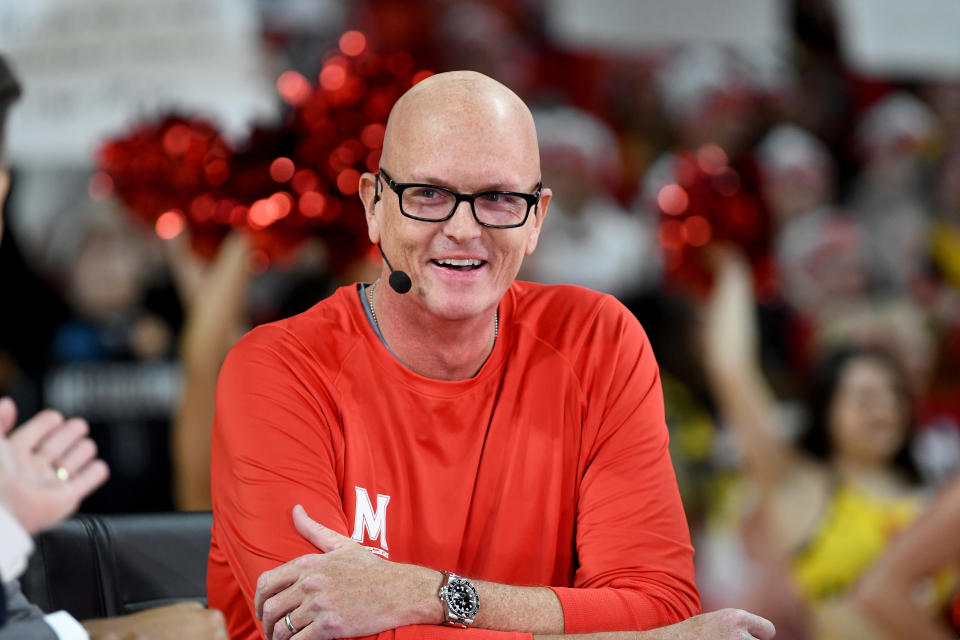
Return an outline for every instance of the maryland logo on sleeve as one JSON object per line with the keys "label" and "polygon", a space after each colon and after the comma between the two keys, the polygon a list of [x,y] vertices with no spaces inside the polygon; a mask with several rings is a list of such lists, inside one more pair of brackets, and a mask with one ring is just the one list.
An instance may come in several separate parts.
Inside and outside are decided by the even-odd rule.
{"label": "maryland logo on sleeve", "polygon": [[[355,523],[351,538],[372,552],[385,558],[389,558],[387,539],[387,509],[390,499],[390,495],[376,494],[376,509],[372,504],[366,489],[355,485]],[[371,546],[364,541],[376,542],[380,546]]]}

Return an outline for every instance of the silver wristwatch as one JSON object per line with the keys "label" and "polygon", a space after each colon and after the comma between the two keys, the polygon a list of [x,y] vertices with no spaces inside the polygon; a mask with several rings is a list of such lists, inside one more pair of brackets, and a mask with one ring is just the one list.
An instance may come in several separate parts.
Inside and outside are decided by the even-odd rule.
{"label": "silver wristwatch", "polygon": [[450,572],[443,571],[443,582],[438,594],[443,606],[445,617],[445,624],[457,627],[468,628],[474,621],[479,609],[479,599],[477,591],[473,584],[468,580]]}

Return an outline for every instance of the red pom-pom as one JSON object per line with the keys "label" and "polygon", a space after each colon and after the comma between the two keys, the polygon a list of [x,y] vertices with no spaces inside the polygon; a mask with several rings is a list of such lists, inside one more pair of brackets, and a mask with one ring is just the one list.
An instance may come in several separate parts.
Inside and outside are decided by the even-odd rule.
{"label": "red pom-pom", "polygon": [[753,188],[753,179],[748,162],[736,167],[729,165],[727,155],[718,145],[707,144],[693,152],[677,151],[670,157],[672,181],[659,187],[654,195],[654,205],[659,212],[659,239],[665,254],[667,276],[674,283],[698,293],[705,293],[712,284],[711,271],[705,261],[704,247],[713,242],[731,244],[743,251],[751,261],[758,292],[761,297],[772,295],[775,288],[775,275],[770,257],[770,249],[772,229],[770,219]]}
{"label": "red pom-pom", "polygon": [[413,58],[401,51],[383,57],[371,51],[369,39],[360,31],[348,31],[339,40],[339,50],[327,56],[313,83],[296,71],[285,71],[277,80],[277,92],[294,109],[279,127],[255,129],[247,141],[234,150],[209,122],[172,115],[158,123],[141,125],[125,137],[107,142],[99,151],[99,170],[90,181],[90,194],[101,199],[115,194],[137,218],[152,226],[160,237],[173,237],[188,227],[195,251],[210,257],[230,228],[249,232],[260,260],[275,260],[295,250],[308,235],[319,235],[328,247],[332,270],[337,270],[364,253],[368,245],[362,208],[357,194],[360,173],[377,170],[387,115],[402,93],[429,72],[416,73]]}

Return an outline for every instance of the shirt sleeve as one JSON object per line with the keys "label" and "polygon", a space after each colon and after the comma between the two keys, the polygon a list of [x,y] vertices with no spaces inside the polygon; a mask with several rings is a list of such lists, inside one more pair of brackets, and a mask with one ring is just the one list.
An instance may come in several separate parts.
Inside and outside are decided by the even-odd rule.
{"label": "shirt sleeve", "polygon": [[[8,608],[6,622],[0,629],[0,640],[62,640],[46,620],[43,611],[38,607],[26,599],[22,592],[18,581],[14,580],[0,586],[4,590]],[[87,640],[86,633],[81,627],[84,634],[81,640]]]}
{"label": "shirt sleeve", "polygon": [[44,620],[54,631],[59,640],[89,640],[89,635],[82,625],[66,611],[61,610],[44,616]]}
{"label": "shirt sleeve", "polygon": [[4,506],[0,503],[0,581],[8,582],[18,578],[26,568],[29,555],[33,549],[33,544],[30,535]]}
{"label": "shirt sleeve", "polygon": [[699,596],[694,581],[693,550],[670,456],[659,371],[649,343],[636,318],[612,298],[607,298],[582,345],[588,353],[582,379],[589,406],[584,435],[587,454],[578,498],[576,548],[579,561],[572,588],[553,588],[563,607],[566,633],[648,629],[673,624],[700,612]]}
{"label": "shirt sleeve", "polygon": [[[349,535],[338,478],[343,476],[337,453],[343,447],[335,401],[328,395],[333,386],[310,365],[310,353],[293,335],[278,327],[264,326],[245,336],[230,352],[222,368],[218,384],[211,452],[211,477],[215,534],[218,547],[239,585],[251,618],[255,620],[253,602],[259,574],[298,557],[319,552],[294,529],[291,511],[296,504],[302,504],[311,518],[344,535]],[[466,631],[444,626],[409,626],[387,631],[374,637],[384,640],[468,638],[489,639],[531,638],[531,634],[515,634],[472,629]],[[210,593],[210,606],[218,606],[216,593]]]}

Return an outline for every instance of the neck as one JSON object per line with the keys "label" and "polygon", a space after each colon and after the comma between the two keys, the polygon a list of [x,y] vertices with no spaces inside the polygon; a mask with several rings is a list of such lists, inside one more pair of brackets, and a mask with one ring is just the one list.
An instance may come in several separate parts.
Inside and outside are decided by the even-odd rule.
{"label": "neck", "polygon": [[477,373],[492,352],[495,343],[496,321],[496,307],[479,316],[463,320],[449,320],[437,317],[421,308],[401,303],[401,294],[397,294],[384,285],[385,280],[378,280],[373,290],[374,311],[380,331],[385,341],[396,356],[406,367],[423,376],[436,379],[453,381],[471,378]]}
{"label": "neck", "polygon": [[885,465],[861,460],[846,458],[834,459],[834,467],[843,479],[866,490],[876,493],[887,493],[893,488],[899,486],[896,474],[891,472]]}

